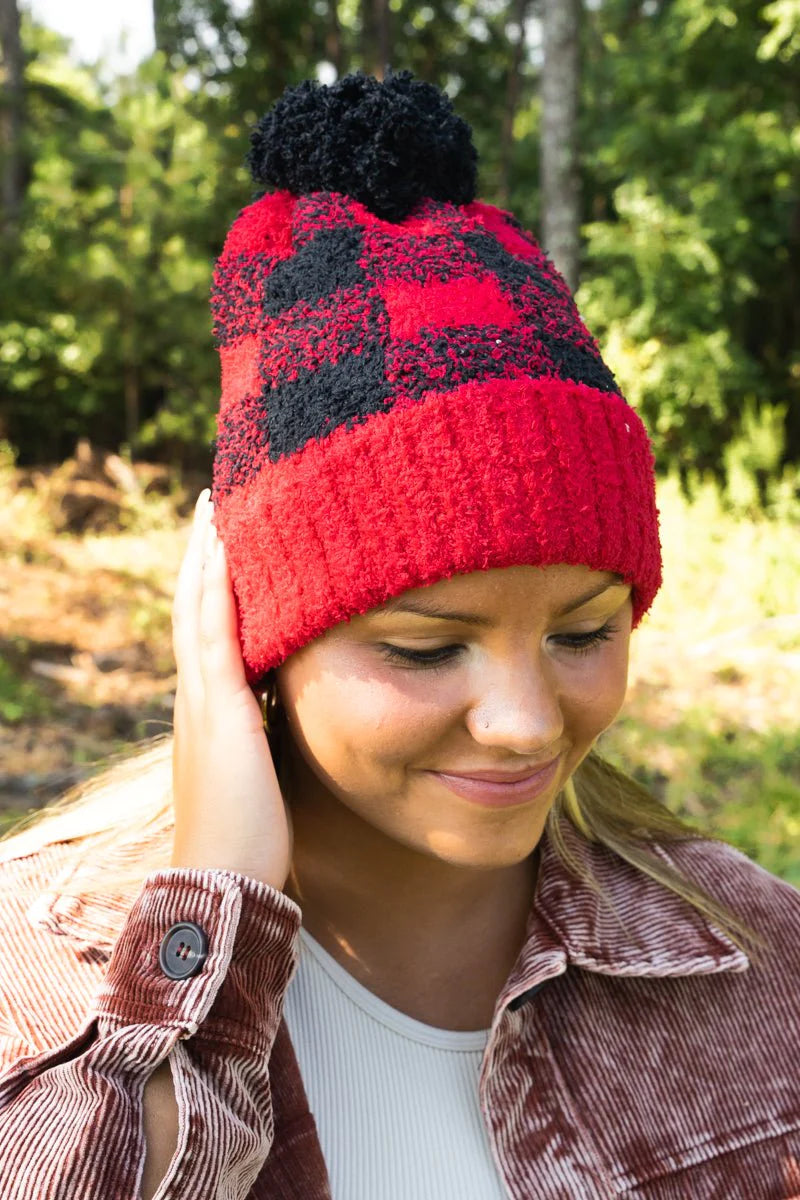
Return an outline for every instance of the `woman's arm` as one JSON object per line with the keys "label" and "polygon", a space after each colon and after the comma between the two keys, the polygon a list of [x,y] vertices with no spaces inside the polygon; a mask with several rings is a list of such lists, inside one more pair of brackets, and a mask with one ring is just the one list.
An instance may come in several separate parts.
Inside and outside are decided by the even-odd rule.
{"label": "woman's arm", "polygon": [[[173,754],[174,835],[171,867],[149,873],[117,940],[93,1009],[76,1038],[32,1058],[18,1060],[0,1080],[0,1197],[9,1200],[136,1200],[143,1185],[161,1200],[197,1200],[246,1196],[269,1152],[274,1130],[268,1066],[297,952],[301,910],[282,891],[291,864],[291,818],[276,775],[258,701],[247,682],[238,639],[236,610],[225,554],[211,521],[212,509],[207,489],[199,498],[173,606],[173,639],[178,669]],[[20,964],[31,977],[27,1012],[48,1011],[42,974],[27,954]],[[201,952],[196,971],[184,971],[193,941]],[[169,961],[163,964],[158,950],[171,930]]]}
{"label": "woman's arm", "polygon": [[179,1129],[179,1117],[170,1064],[166,1062],[160,1065],[145,1085],[143,1105],[143,1121],[146,1149],[141,1188],[141,1200],[152,1200],[160,1183],[166,1174],[177,1146]]}
{"label": "woman's arm", "polygon": [[[137,1200],[144,1185],[159,1200],[210,1200],[220,1194],[245,1198],[268,1154],[272,1143],[272,1108],[268,1061],[282,1013],[284,995],[296,963],[300,909],[272,886],[232,871],[174,867],[148,875],[114,946],[108,969],[83,1026],[73,1038],[49,1051],[5,1065],[0,1078],[0,1195],[5,1200]],[[170,927],[186,920],[199,926],[208,938],[208,954],[198,974],[172,980],[159,965],[159,947]],[[167,1094],[164,1068],[172,1066],[177,1086]],[[31,987],[42,986],[32,965]]]}

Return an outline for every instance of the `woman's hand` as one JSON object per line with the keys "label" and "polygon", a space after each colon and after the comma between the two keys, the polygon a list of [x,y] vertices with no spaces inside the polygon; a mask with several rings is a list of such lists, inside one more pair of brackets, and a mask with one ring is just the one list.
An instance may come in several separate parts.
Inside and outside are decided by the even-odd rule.
{"label": "woman's hand", "polygon": [[173,644],[178,673],[174,715],[173,782],[175,821],[172,866],[230,869],[282,890],[290,870],[293,834],[290,814],[281,794],[257,699],[247,682],[238,639],[235,603],[223,547],[215,532],[209,489],[205,489],[198,498],[191,535],[180,570],[173,609]]}

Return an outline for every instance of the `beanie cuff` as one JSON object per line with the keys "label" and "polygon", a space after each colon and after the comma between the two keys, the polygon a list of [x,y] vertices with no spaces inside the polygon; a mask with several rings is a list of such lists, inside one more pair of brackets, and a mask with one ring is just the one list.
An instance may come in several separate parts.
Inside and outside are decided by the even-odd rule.
{"label": "beanie cuff", "polygon": [[401,402],[353,427],[340,426],[215,500],[215,522],[224,543],[240,617],[240,638],[247,677],[251,684],[335,624],[380,605],[404,591],[459,574],[518,565],[574,564],[621,574],[632,585],[633,629],[651,605],[662,579],[652,448],[642,420],[620,395],[555,378],[523,378],[470,382],[446,393],[429,393],[423,402]]}

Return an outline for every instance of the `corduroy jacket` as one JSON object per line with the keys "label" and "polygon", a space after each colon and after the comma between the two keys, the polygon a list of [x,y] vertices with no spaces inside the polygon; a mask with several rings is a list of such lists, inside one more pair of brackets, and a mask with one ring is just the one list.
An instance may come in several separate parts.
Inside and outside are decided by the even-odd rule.
{"label": "corduroy jacket", "polygon": [[[800,1196],[800,893],[728,846],[703,840],[657,851],[739,911],[769,940],[759,965],[687,904],[601,846],[590,845],[569,827],[567,839],[607,893],[618,915],[562,865],[545,838],[525,943],[497,1001],[479,1080],[481,1107],[498,1173],[512,1200],[798,1200]],[[135,899],[94,893],[79,900],[60,894],[52,882],[75,853],[72,843],[56,843],[25,857],[0,856],[0,1191],[1,1200],[136,1200],[144,1161],[142,1096],[145,1080],[171,1054],[179,1111],[179,1142],[157,1200],[329,1200],[331,1187],[281,1007],[298,953],[299,908],[281,892],[231,871],[170,868],[149,873]],[[210,949],[199,975],[171,980],[159,967],[158,948],[168,928],[185,919],[203,927]]]}

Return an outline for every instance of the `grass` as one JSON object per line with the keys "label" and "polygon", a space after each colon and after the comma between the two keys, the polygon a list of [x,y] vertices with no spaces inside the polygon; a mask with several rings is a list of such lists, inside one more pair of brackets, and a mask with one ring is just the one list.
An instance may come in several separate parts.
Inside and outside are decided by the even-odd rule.
{"label": "grass", "polygon": [[796,703],[800,656],[800,556],[797,552],[797,526],[790,521],[734,517],[725,511],[715,486],[702,483],[691,503],[682,498],[676,479],[659,483],[658,495],[665,580],[652,608],[632,637],[629,691],[623,711],[598,746],[607,757],[649,787],[669,808],[690,822],[727,839],[772,872],[800,887],[800,719]]}
{"label": "grass", "polygon": [[[733,726],[719,733],[712,730],[708,710],[698,705],[684,713],[669,731],[655,731],[632,717],[621,717],[599,746],[605,756],[653,791],[673,812],[694,825],[734,844],[773,873],[800,887],[800,738],[798,729],[773,729],[765,734]],[[670,753],[673,766],[669,774],[651,765],[655,756]]]}
{"label": "grass", "polygon": [[52,708],[51,702],[35,683],[20,676],[5,658],[0,657],[0,718],[5,723],[11,725],[33,718],[40,718],[48,716]]}
{"label": "grass", "polygon": [[[697,826],[724,837],[775,874],[800,887],[800,722],[796,701],[800,662],[800,556],[797,552],[797,526],[789,520],[731,516],[712,483],[696,483],[693,501],[683,499],[676,478],[659,481],[658,492],[665,581],[649,613],[632,636],[628,695],[616,723],[601,737],[599,749],[612,761],[647,785],[669,808]],[[125,676],[125,693],[145,720],[149,704],[171,670],[171,595],[188,525],[163,513],[160,500],[142,519],[142,531],[60,538],[44,531],[33,493],[12,493],[10,468],[6,467],[0,537],[16,556],[24,551],[31,573],[53,561],[52,576],[97,580],[97,613],[87,613],[68,631],[71,641],[83,635],[92,648],[104,630],[106,646],[146,642],[151,673]],[[0,663],[0,718],[17,729],[28,724],[33,737],[56,728],[38,681],[24,678],[18,663]],[[114,674],[95,678],[93,686],[111,688]],[[77,590],[71,594],[74,613],[87,596]],[[85,753],[77,742],[71,747],[73,764]],[[11,596],[8,613],[18,615],[21,607]],[[55,621],[59,602],[55,593],[49,616]],[[107,750],[119,749],[110,737]]]}

